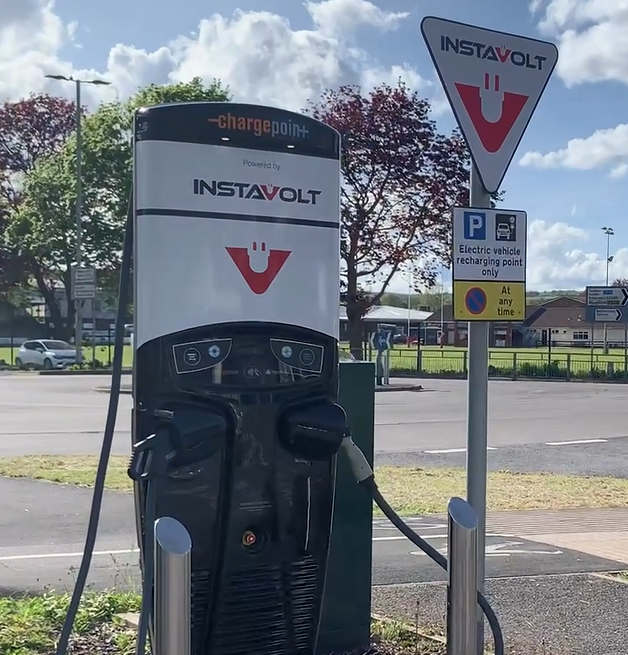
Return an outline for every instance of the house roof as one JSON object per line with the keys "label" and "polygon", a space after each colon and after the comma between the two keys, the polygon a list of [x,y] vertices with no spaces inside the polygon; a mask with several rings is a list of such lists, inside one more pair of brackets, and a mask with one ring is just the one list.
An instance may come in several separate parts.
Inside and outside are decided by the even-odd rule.
{"label": "house roof", "polygon": [[[423,311],[383,305],[371,307],[367,313],[363,318],[363,321],[370,322],[390,322],[407,321],[408,319],[412,322],[420,322],[425,321],[431,317],[432,313]],[[347,320],[346,306],[340,306],[340,320],[345,321]]]}
{"label": "house roof", "polygon": [[363,320],[368,321],[407,321],[407,320],[419,322],[425,321],[432,316],[432,312],[428,312],[391,306],[373,306],[365,316]]}
{"label": "house roof", "polygon": [[590,327],[586,321],[585,310],[585,305],[574,307],[540,307],[540,311],[526,318],[523,324],[527,327],[537,329]]}

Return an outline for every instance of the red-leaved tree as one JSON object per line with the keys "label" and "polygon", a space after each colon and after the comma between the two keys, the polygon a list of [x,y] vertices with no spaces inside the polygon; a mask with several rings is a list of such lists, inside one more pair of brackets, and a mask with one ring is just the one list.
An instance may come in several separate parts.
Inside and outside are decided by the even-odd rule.
{"label": "red-leaved tree", "polygon": [[[0,234],[4,234],[10,212],[16,209],[21,201],[24,176],[33,169],[38,161],[57,152],[75,128],[75,104],[66,100],[45,94],[40,94],[15,102],[6,102],[0,106]],[[0,293],[5,293],[29,274],[35,275],[46,273],[33,269],[33,262],[24,261],[14,249],[5,245],[0,237]]]}
{"label": "red-leaved tree", "polygon": [[346,302],[351,351],[360,357],[363,332],[361,319],[370,307],[378,302],[399,269],[411,267],[415,283],[433,284],[437,275],[438,261],[450,261],[451,210],[454,205],[466,205],[468,198],[469,158],[465,144],[458,131],[446,136],[440,133],[430,115],[430,103],[400,81],[395,87],[383,84],[364,96],[359,87],[347,86],[325,92],[319,102],[311,105],[307,112],[340,132],[342,149],[341,254],[344,263],[340,289]]}

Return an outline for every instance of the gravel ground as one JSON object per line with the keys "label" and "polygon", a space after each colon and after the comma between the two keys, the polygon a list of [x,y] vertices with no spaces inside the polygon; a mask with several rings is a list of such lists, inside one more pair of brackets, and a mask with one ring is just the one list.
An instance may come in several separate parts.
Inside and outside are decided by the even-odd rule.
{"label": "gravel ground", "polygon": [[[109,625],[101,627],[92,634],[78,638],[73,644],[68,655],[120,655],[122,651],[115,645],[116,629]],[[357,650],[344,653],[337,653],[333,655],[444,655],[445,651],[443,647],[422,644],[417,647],[413,645],[401,645],[383,641],[374,637],[371,645],[366,649]],[[54,655],[56,651],[52,650],[46,655]],[[135,650],[129,650],[130,654]]]}
{"label": "gravel ground", "polygon": [[[628,651],[628,584],[596,575],[578,574],[574,575],[539,576],[488,580],[486,586],[487,595],[502,625],[508,655],[625,655]],[[431,623],[444,624],[446,605],[446,586],[440,583],[379,586],[373,589],[373,611],[394,619],[415,622],[417,616],[420,624]],[[487,625],[487,643],[492,646],[490,631]]]}

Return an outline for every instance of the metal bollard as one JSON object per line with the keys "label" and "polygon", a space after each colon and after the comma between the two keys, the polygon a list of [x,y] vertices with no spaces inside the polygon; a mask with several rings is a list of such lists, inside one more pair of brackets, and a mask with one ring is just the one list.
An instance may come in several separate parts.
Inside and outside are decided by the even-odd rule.
{"label": "metal bollard", "polygon": [[471,655],[476,653],[478,640],[478,613],[477,596],[478,586],[477,555],[478,543],[477,538],[478,520],[475,512],[469,503],[460,498],[455,497],[450,499],[448,506],[448,573],[449,577],[447,595],[447,655]]}
{"label": "metal bollard", "polygon": [[180,522],[170,517],[163,517],[154,522],[155,567],[154,572],[154,655],[191,655],[191,553],[192,545],[189,533]]}

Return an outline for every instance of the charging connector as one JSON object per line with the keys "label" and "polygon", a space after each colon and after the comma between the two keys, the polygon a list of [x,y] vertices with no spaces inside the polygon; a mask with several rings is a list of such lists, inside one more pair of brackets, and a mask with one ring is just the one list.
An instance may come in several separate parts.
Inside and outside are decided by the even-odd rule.
{"label": "charging connector", "polygon": [[[373,470],[362,451],[348,434],[342,439],[341,448],[347,456],[352,471],[358,483],[366,489],[383,513],[400,532],[444,570],[448,570],[447,558],[411,529],[392,508],[382,495],[376,483]],[[492,608],[484,596],[478,591],[478,604],[490,625],[493,636],[495,649],[495,655],[504,655],[504,643],[502,630],[498,620]]]}

